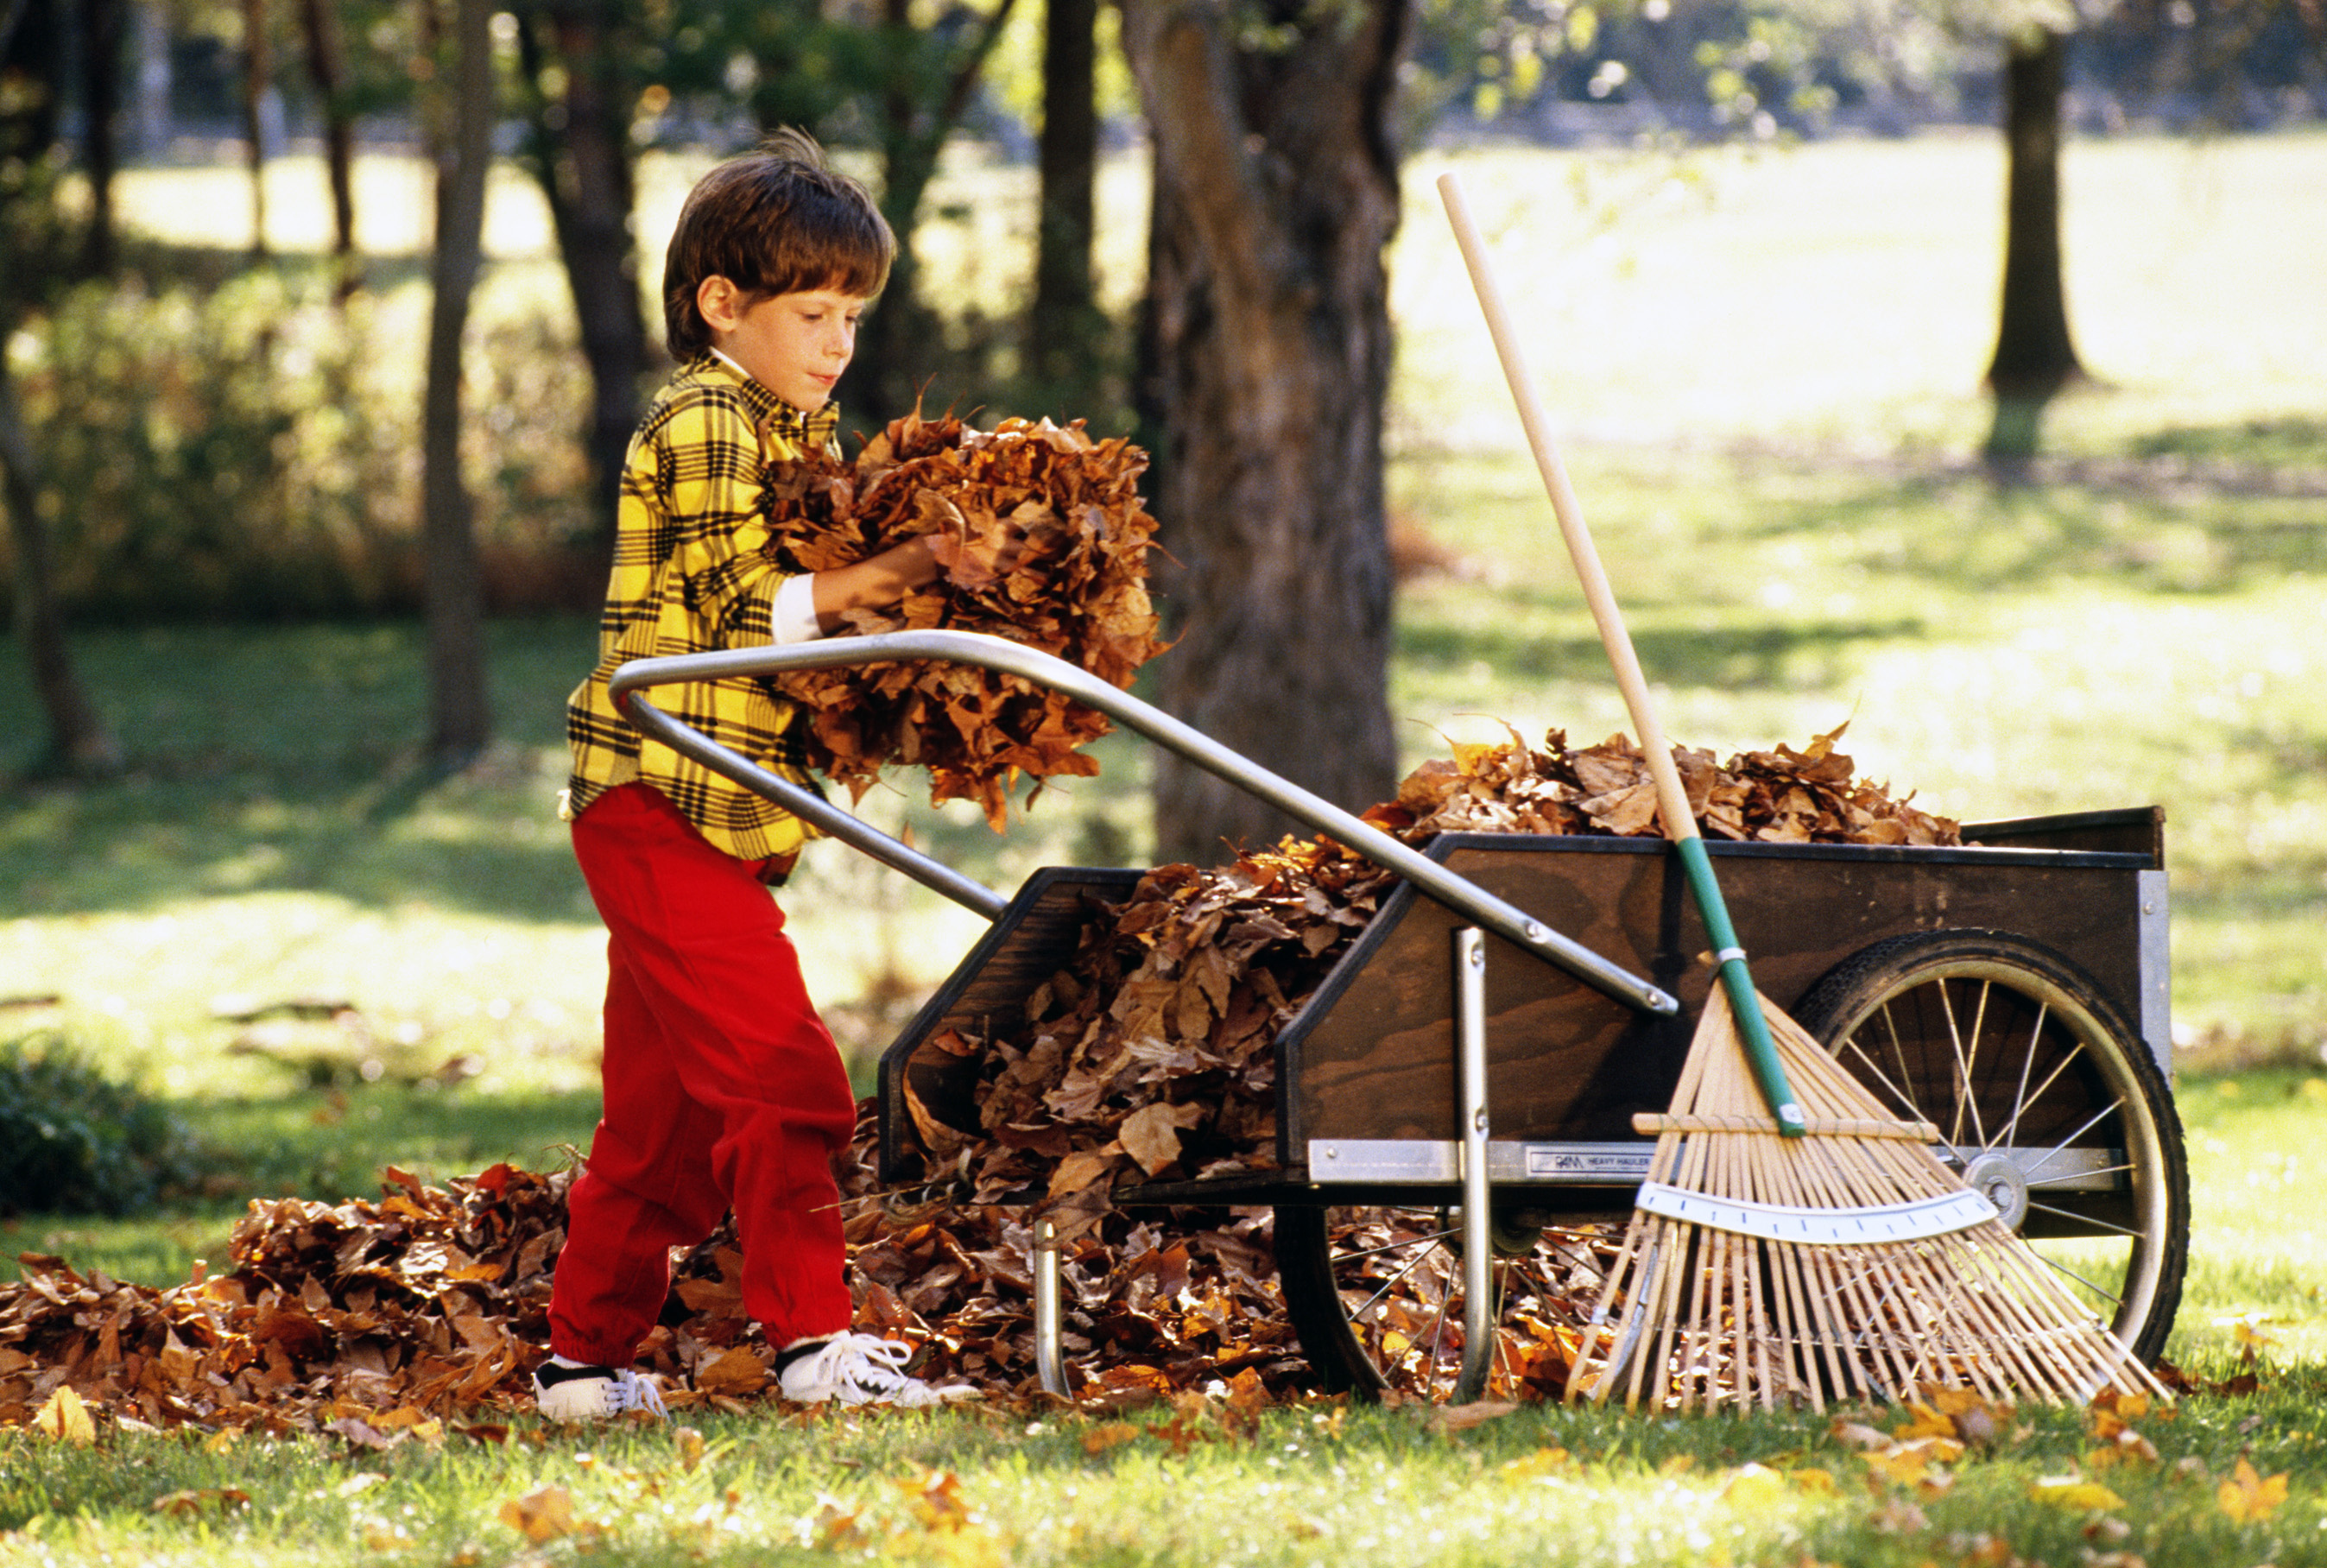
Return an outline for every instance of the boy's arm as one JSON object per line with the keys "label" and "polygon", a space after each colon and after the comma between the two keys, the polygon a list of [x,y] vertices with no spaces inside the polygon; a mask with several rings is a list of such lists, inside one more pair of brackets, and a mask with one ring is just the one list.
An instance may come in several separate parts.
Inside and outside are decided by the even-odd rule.
{"label": "boy's arm", "polygon": [[857,563],[813,574],[808,577],[813,610],[819,634],[840,630],[849,610],[886,610],[901,602],[908,593],[934,580],[942,567],[941,555],[950,557],[950,540],[940,541],[940,536],[921,536]]}

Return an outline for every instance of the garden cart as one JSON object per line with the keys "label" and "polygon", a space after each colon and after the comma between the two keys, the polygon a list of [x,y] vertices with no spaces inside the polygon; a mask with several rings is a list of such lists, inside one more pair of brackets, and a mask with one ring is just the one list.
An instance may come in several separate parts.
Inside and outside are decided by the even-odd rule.
{"label": "garden cart", "polygon": [[[1321,985],[1276,1035],[1275,1169],[1117,1189],[1118,1206],[1273,1207],[1278,1281],[1304,1354],[1325,1387],[1469,1398],[1558,1393],[1574,1348],[1548,1306],[1594,1265],[1576,1227],[1626,1213],[1653,1148],[1631,1117],[1666,1106],[1713,978],[1706,936],[1666,842],[1654,838],[1446,832],[1416,851],[1069,663],[995,637],[914,631],[637,660],[616,672],[612,692],[640,729],[990,919],[991,927],[881,1058],[882,1174],[892,1181],[919,1138],[906,1105],[974,1134],[978,1064],[932,1042],[1013,1013],[1069,958],[1090,900],[1120,901],[1145,873],[1123,868],[1044,867],[1006,899],[678,723],[645,696],[656,686],[879,662],[944,660],[1013,674],[1069,695],[1266,802],[1401,879]],[[1752,934],[1760,990],[1805,1027],[1900,1118],[1937,1129],[1936,1153],[2002,1214],[2137,1358],[2154,1359],[2173,1321],[2187,1254],[2188,1172],[2172,1094],[2162,812],[2137,808],[1966,825],[1961,846],[1739,842],[1709,844],[1737,926]],[[1046,1387],[1065,1393],[1055,1249],[1037,1246],[1036,1355]]]}

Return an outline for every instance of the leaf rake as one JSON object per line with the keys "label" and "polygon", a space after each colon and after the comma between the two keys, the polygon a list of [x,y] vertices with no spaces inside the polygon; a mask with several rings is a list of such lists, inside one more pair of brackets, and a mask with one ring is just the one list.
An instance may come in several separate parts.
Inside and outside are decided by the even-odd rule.
{"label": "leaf rake", "polygon": [[1712,944],[1721,983],[1707,998],[1668,1114],[1636,1116],[1635,1130],[1658,1135],[1649,1174],[1568,1385],[1570,1397],[1669,1405],[1684,1410],[1847,1398],[1902,1399],[1929,1386],[1971,1388],[1986,1398],[2086,1402],[2105,1388],[2163,1395],[2154,1378],[1998,1214],[1931,1152],[1941,1134],[1928,1123],[1898,1121],[1807,1032],[1755,991],[1631,639],[1523,362],[1480,234],[1455,175],[1437,182],[1564,538],[1644,752],[1659,809]]}

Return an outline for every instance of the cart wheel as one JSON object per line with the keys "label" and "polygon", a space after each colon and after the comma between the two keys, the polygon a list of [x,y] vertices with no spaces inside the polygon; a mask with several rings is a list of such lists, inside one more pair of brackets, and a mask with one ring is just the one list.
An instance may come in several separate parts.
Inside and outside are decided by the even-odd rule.
{"label": "cart wheel", "polygon": [[[1441,1401],[1453,1396],[1463,1360],[1463,1274],[1459,1213],[1452,1209],[1287,1206],[1276,1209],[1275,1231],[1278,1272],[1287,1311],[1313,1370],[1328,1392],[1349,1391],[1369,1400],[1390,1390],[1406,1396]],[[1490,1399],[1559,1398],[1564,1392],[1576,1325],[1596,1299],[1606,1252],[1590,1230],[1543,1227],[1498,1211],[1491,1275],[1497,1295],[1497,1346],[1484,1395]]]}
{"label": "cart wheel", "polygon": [[2189,1199],[2183,1139],[2168,1087],[2148,1048],[2077,966],[2033,942],[1995,930],[1953,929],[1896,938],[1868,947],[1827,974],[1792,1013],[1888,1106],[1939,1126],[1969,1184],[1985,1192],[2076,1294],[2093,1308],[2145,1363],[2155,1360],[2175,1318],[2186,1263]]}

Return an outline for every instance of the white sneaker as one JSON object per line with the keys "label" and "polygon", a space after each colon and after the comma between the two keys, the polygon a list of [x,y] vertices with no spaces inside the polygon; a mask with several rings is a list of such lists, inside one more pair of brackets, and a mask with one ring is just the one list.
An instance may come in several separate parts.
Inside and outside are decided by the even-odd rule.
{"label": "white sneaker", "polygon": [[884,1404],[911,1408],[927,1407],[976,1396],[976,1390],[961,1385],[940,1388],[905,1375],[902,1368],[912,1353],[909,1346],[866,1334],[843,1332],[788,1364],[779,1377],[779,1390],[783,1399],[810,1405],[835,1400],[845,1405]]}
{"label": "white sneaker", "polygon": [[544,1418],[561,1423],[605,1422],[630,1410],[643,1410],[659,1418],[668,1416],[657,1386],[627,1367],[619,1371],[603,1366],[573,1363],[556,1356],[536,1370],[534,1386],[537,1410]]}

